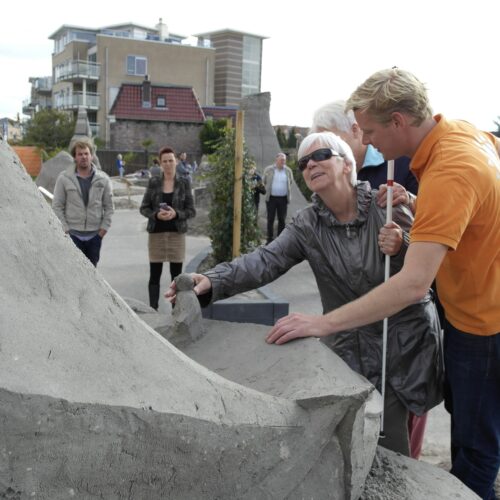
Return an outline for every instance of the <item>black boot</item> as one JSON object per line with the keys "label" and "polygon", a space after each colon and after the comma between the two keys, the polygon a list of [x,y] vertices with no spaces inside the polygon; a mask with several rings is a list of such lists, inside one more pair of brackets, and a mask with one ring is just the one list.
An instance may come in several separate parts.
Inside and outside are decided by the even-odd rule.
{"label": "black boot", "polygon": [[160,285],[156,284],[150,284],[148,285],[149,297],[150,305],[153,309],[158,310],[158,306],[160,289]]}

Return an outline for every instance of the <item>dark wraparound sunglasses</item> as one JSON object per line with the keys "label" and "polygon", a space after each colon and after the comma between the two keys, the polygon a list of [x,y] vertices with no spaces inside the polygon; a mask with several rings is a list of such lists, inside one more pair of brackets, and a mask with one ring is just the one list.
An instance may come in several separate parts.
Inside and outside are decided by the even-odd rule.
{"label": "dark wraparound sunglasses", "polygon": [[317,162],[322,161],[329,159],[333,156],[341,156],[339,153],[332,149],[328,148],[323,148],[315,151],[310,154],[303,157],[299,159],[298,164],[298,168],[302,173],[306,168],[310,159],[312,159]]}

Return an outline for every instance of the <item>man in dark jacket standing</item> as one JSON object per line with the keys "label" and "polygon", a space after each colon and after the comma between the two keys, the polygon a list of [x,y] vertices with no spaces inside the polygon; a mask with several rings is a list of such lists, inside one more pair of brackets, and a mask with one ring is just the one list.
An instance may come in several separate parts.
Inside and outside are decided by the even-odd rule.
{"label": "man in dark jacket standing", "polygon": [[110,226],[113,212],[112,189],[109,177],[92,163],[93,146],[90,140],[82,139],[74,143],[70,152],[75,161],[75,166],[68,169],[60,174],[56,182],[52,204],[53,210],[61,222],[65,232],[69,234],[75,244],[95,266],[99,260],[102,241]]}

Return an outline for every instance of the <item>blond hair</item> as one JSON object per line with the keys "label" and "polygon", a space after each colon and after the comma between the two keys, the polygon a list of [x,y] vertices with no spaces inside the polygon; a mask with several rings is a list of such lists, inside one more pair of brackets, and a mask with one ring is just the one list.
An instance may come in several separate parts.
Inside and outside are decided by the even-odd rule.
{"label": "blond hair", "polygon": [[425,85],[410,72],[397,68],[393,68],[377,72],[371,76],[353,92],[346,104],[346,111],[351,110],[355,111],[359,110],[368,112],[373,119],[380,123],[385,124],[391,121],[393,112],[405,113],[413,118],[412,125],[419,126],[427,119],[432,117],[432,109],[430,105]]}

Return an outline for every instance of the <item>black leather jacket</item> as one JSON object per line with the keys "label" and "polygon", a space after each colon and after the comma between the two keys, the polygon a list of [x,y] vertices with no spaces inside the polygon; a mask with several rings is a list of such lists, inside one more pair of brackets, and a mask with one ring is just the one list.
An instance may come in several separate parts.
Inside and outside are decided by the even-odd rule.
{"label": "black leather jacket", "polygon": [[[188,179],[176,175],[174,185],[172,207],[175,209],[177,216],[174,220],[178,233],[184,233],[188,231],[187,219],[194,217],[196,214],[190,183]],[[140,208],[140,213],[148,219],[147,232],[153,232],[157,220],[156,215],[160,210],[159,206],[162,201],[164,176],[163,173],[159,177],[155,176],[151,178],[143,198]]]}

